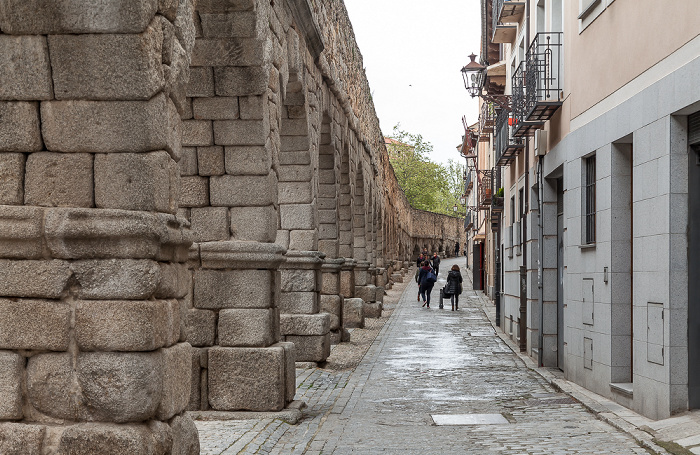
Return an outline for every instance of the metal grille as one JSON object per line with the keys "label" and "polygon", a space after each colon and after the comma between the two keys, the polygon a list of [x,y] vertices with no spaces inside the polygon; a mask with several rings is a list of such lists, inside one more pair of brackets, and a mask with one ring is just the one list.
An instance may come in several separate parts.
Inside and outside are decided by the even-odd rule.
{"label": "metal grille", "polygon": [[688,117],[689,139],[689,145],[700,144],[700,112],[695,112],[697,113],[692,114]]}
{"label": "metal grille", "polygon": [[595,243],[596,219],[596,206],[595,199],[596,193],[595,189],[596,179],[596,162],[595,155],[585,159],[586,176],[585,187],[585,211],[586,209],[585,218],[585,243],[588,244]]}

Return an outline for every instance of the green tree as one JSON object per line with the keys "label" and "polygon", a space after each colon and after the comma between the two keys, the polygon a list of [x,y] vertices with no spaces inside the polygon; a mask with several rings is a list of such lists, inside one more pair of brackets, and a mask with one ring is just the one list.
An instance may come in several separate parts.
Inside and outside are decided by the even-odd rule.
{"label": "green tree", "polygon": [[433,149],[431,144],[423,140],[421,134],[412,134],[400,129],[400,125],[396,125],[387,147],[390,160],[398,181],[412,207],[423,210],[450,215],[455,215],[452,208],[462,194],[462,175],[464,166],[451,160],[444,166],[432,162],[428,157]]}

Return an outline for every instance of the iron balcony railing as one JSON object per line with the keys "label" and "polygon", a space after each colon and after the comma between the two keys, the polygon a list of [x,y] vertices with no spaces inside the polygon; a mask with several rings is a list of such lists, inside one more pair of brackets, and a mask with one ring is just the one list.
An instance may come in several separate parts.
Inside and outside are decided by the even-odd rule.
{"label": "iron balcony railing", "polygon": [[505,109],[500,109],[496,118],[494,134],[495,148],[495,163],[499,166],[504,166],[510,163],[524,147],[522,139],[512,137],[513,126],[510,124],[514,122],[513,114]]}
{"label": "iron balcony railing", "polygon": [[478,197],[478,206],[479,210],[490,210],[493,196],[493,170],[479,170]]}
{"label": "iron balcony railing", "polygon": [[473,179],[471,170],[466,170],[465,173],[466,176],[465,181],[465,195],[469,194],[473,187]]}
{"label": "iron balcony railing", "polygon": [[[551,114],[546,118],[548,119],[561,104],[561,98],[560,93],[563,87],[560,68],[562,64],[562,44],[563,32],[551,32],[549,33],[538,33],[527,51],[526,58],[525,93],[526,97],[525,106],[528,117],[527,120],[535,120],[547,115],[551,110]],[[553,111],[541,103],[555,103],[556,107]],[[541,107],[537,108],[539,103]]]}
{"label": "iron balcony railing", "polygon": [[536,129],[542,128],[545,121],[549,120],[562,104],[561,95],[563,84],[561,75],[563,34],[559,32],[551,33],[538,33],[528,49],[525,60],[518,67],[512,77],[512,87],[515,135],[519,137],[532,135]]}
{"label": "iron balcony railing", "polygon": [[484,142],[489,140],[489,134],[494,132],[494,126],[496,115],[496,109],[494,103],[488,101],[484,101],[481,106],[481,111],[479,117],[479,140]]}

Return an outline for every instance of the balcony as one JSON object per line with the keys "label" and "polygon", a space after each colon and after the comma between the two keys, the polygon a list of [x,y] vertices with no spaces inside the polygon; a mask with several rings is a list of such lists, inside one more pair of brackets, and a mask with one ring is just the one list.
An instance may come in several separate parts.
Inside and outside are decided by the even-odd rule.
{"label": "balcony", "polygon": [[493,182],[494,170],[479,170],[478,194],[477,192],[478,200],[478,210],[490,210],[493,197]]}
{"label": "balcony", "polygon": [[497,166],[504,166],[509,165],[524,148],[524,144],[522,139],[513,137],[512,134],[513,127],[510,125],[513,121],[512,113],[504,109],[500,109],[496,118],[494,135],[495,141],[495,161]]}
{"label": "balcony", "polygon": [[492,43],[509,43],[514,40],[517,32],[517,25],[523,17],[526,5],[526,1],[506,0],[492,0],[492,28],[493,32]]}
{"label": "balcony", "polygon": [[471,211],[467,211],[465,218],[464,224],[465,230],[472,228],[474,225],[474,219],[473,221],[474,216],[472,212]]}
{"label": "balcony", "polygon": [[496,114],[496,110],[494,104],[490,102],[484,101],[481,106],[481,110],[479,118],[479,142],[488,142],[490,139],[490,134],[494,132],[494,127]]}
{"label": "balcony", "polygon": [[473,187],[473,185],[472,172],[468,170],[466,171],[465,172],[465,195],[467,195],[468,196],[471,191]]}
{"label": "balcony", "polygon": [[526,53],[526,60],[520,64],[513,76],[512,83],[514,120],[514,129],[513,133],[515,137],[534,136],[534,131],[543,127],[545,122],[552,117],[562,104],[561,97],[561,91],[563,87],[560,69],[562,62],[562,32],[555,33],[538,33]]}

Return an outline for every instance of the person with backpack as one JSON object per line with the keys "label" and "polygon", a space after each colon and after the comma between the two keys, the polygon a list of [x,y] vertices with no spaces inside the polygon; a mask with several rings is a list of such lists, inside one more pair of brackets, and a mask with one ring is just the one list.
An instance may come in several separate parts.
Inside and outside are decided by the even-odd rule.
{"label": "person with backpack", "polygon": [[436,276],[433,272],[428,261],[424,261],[422,267],[420,268],[418,281],[419,283],[419,293],[423,300],[423,306],[427,306],[427,308],[430,308],[430,294],[434,285],[437,280]]}
{"label": "person with backpack", "polygon": [[463,285],[462,286],[463,279],[461,275],[459,266],[455,263],[448,274],[447,279],[447,283],[445,287],[444,294],[445,297],[450,296],[452,307],[452,311],[458,310],[458,296],[462,293]]}
{"label": "person with backpack", "polygon": [[434,273],[437,277],[439,275],[440,257],[436,254],[438,253],[434,253],[433,257],[430,260]]}

